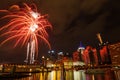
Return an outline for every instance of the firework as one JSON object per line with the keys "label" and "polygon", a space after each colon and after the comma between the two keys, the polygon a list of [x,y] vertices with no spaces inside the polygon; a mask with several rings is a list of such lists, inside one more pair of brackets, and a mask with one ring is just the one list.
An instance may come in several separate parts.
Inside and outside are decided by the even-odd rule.
{"label": "firework", "polygon": [[50,24],[46,18],[46,15],[41,15],[41,14],[37,12],[37,8],[36,8],[35,4],[29,5],[29,6],[25,3],[24,2],[22,7],[21,7],[17,5],[14,5],[9,8],[9,10],[0,10],[1,13],[6,13],[8,14],[4,16],[0,19],[7,19],[9,20],[8,23],[1,27],[0,30],[1,32],[5,32],[4,33],[0,35],[0,37],[5,36],[9,36],[9,37],[0,43],[0,45],[2,45],[7,42],[8,42],[13,39],[16,39],[14,47],[15,47],[19,44],[21,44],[21,46],[27,45],[27,58],[25,59],[28,59],[28,55],[29,53],[30,57],[33,57],[30,59],[33,59],[32,62],[34,59],[33,55],[34,56],[38,54],[38,38],[39,38],[45,42],[48,46],[50,49],[50,45],[47,39],[48,39],[48,34],[46,30],[46,28],[52,28],[51,24]]}

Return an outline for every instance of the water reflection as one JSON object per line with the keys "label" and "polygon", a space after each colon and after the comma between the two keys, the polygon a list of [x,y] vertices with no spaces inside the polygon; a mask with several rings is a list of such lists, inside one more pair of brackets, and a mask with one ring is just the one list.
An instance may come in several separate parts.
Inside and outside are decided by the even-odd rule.
{"label": "water reflection", "polygon": [[29,77],[18,79],[14,79],[17,80],[118,80],[120,79],[116,79],[116,77],[114,71],[109,71],[109,70],[104,73],[90,74],[86,74],[84,70],[75,71],[74,69],[74,71],[70,70],[64,72],[60,70],[56,70],[58,71],[46,72],[37,73],[35,74],[36,73],[33,74]]}
{"label": "water reflection", "polygon": [[108,71],[110,70],[106,71],[105,73],[99,74],[86,74],[86,80],[116,80],[116,78],[114,72],[115,71]]}
{"label": "water reflection", "polygon": [[[86,80],[85,71],[84,70],[80,70],[78,71],[73,71],[74,75],[73,74],[74,78],[71,80]],[[69,79],[68,78],[68,80],[69,80]]]}

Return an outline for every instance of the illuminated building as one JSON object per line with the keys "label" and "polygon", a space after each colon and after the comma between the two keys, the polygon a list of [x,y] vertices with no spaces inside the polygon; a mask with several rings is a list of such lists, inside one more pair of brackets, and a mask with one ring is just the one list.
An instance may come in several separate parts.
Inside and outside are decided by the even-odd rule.
{"label": "illuminated building", "polygon": [[84,52],[85,48],[83,47],[81,42],[80,41],[80,45],[77,50],[77,52],[76,50],[73,54],[73,65],[75,66],[79,66],[77,65],[81,66],[85,65],[84,61],[85,62],[84,58],[85,60]]}
{"label": "illuminated building", "polygon": [[111,57],[108,46],[108,42],[105,42],[105,44],[102,40],[100,33],[99,34],[98,32],[97,37],[100,43],[99,45],[99,49],[97,50],[99,50],[98,57],[98,63],[101,64],[111,64]]}
{"label": "illuminated building", "polygon": [[115,43],[117,44],[112,44],[108,46],[111,54],[111,58],[112,64],[116,64],[116,65],[120,64],[120,43]]}
{"label": "illuminated building", "polygon": [[67,69],[71,69],[73,65],[73,61],[71,60],[67,60],[63,62],[64,64],[64,68]]}
{"label": "illuminated building", "polygon": [[57,52],[58,58],[58,60],[62,60],[64,56],[63,52],[59,52],[58,54]]}
{"label": "illuminated building", "polygon": [[83,53],[85,49],[86,48],[82,46],[82,43],[80,43],[80,45],[77,50],[77,51],[79,54],[80,61],[83,61],[84,54]]}

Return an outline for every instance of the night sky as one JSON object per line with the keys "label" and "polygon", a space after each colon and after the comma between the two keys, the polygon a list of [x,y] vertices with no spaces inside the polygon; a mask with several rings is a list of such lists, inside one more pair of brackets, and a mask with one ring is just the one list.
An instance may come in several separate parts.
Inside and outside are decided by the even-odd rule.
{"label": "night sky", "polygon": [[[48,14],[49,16],[49,18],[48,18],[53,27],[53,29],[52,31],[48,31],[49,35],[49,41],[51,44],[52,49],[58,52],[60,51],[69,52],[71,55],[74,50],[75,52],[79,46],[81,41],[84,45],[85,46],[90,45],[94,47],[96,47],[97,44],[98,46],[98,42],[99,42],[96,36],[97,33],[101,33],[102,38],[104,42],[108,41],[110,45],[111,44],[119,42],[120,42],[120,0],[61,0],[63,1],[59,0],[2,0],[4,1],[0,2],[0,9],[7,9],[12,5],[16,4],[20,4],[22,2],[32,3],[33,2],[37,5],[38,9],[39,12],[43,14]],[[0,47],[0,62],[16,62],[21,63],[24,61],[26,54],[26,47],[19,47],[19,46],[15,48],[12,47],[11,43],[8,43]],[[43,54],[47,55],[47,47],[43,44],[40,43],[39,49],[40,47],[39,55],[39,59]],[[3,38],[0,38],[0,42],[2,39]],[[1,26],[2,24],[2,23],[0,24]]]}

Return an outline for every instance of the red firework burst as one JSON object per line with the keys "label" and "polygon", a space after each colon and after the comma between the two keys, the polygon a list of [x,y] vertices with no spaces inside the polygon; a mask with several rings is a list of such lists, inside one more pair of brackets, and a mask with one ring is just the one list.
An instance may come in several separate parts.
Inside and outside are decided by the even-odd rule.
{"label": "red firework burst", "polygon": [[0,37],[4,36],[9,35],[9,37],[0,43],[0,45],[2,45],[7,42],[13,39],[16,39],[17,40],[14,46],[15,47],[19,44],[23,45],[22,46],[26,44],[31,40],[29,39],[33,39],[35,42],[35,46],[37,50],[38,48],[38,38],[39,38],[45,42],[49,47],[50,49],[50,45],[47,39],[48,38],[48,34],[46,30],[46,28],[52,28],[51,24],[50,24],[46,18],[46,15],[41,15],[41,14],[37,12],[37,8],[36,8],[35,4],[33,4],[29,6],[25,3],[24,3],[22,8],[17,5],[13,5],[9,10],[0,10],[0,12],[5,13],[6,13],[8,14],[4,16],[0,19],[9,19],[9,22],[0,28],[0,31],[5,31],[4,33],[0,35]]}

